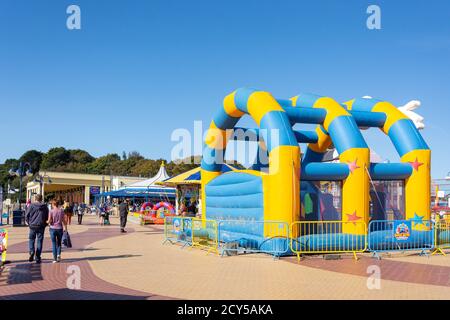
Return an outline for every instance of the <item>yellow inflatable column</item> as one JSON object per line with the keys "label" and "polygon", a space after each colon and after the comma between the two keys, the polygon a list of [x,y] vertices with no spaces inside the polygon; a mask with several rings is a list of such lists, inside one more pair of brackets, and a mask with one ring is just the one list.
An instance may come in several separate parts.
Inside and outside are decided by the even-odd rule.
{"label": "yellow inflatable column", "polygon": [[402,162],[410,163],[413,168],[412,174],[405,182],[405,218],[414,222],[413,229],[428,229],[426,223],[423,222],[431,219],[431,214],[430,210],[431,202],[431,189],[430,191],[431,181],[430,173],[431,165],[431,150],[414,150],[404,155],[401,159]]}
{"label": "yellow inflatable column", "polygon": [[340,155],[340,162],[348,164],[350,172],[347,178],[342,183],[342,209],[343,233],[356,234],[365,234],[366,232],[364,224],[356,222],[365,222],[367,226],[369,219],[369,179],[367,171],[370,164],[370,153],[368,148],[356,148],[354,149],[349,149]]}
{"label": "yellow inflatable column", "polygon": [[[264,202],[265,210],[264,217],[265,221],[284,221],[290,224],[295,221],[299,220],[300,216],[300,148],[292,146],[280,146],[269,152],[269,171],[268,175],[263,175]],[[264,236],[272,236],[267,234]]]}

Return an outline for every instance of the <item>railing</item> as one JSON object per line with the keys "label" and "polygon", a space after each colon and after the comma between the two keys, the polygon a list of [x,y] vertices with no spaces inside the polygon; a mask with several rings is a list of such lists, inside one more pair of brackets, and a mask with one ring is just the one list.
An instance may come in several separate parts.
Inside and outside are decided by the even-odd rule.
{"label": "railing", "polygon": [[367,250],[367,244],[365,234],[366,226],[365,222],[357,221],[353,222],[333,221],[297,221],[292,223],[290,228],[291,236],[290,246],[293,253],[296,254],[299,261],[302,254],[317,254],[340,253],[353,253],[355,259],[357,259],[356,253],[361,253]]}
{"label": "railing", "polygon": [[221,255],[236,255],[240,253],[266,253],[278,257],[289,252],[289,227],[288,223],[279,221],[262,221],[240,220],[227,220],[225,221],[219,221],[218,228],[219,239]]}
{"label": "railing", "polygon": [[443,219],[436,221],[434,228],[434,250],[432,254],[439,253],[445,255],[447,254],[443,251],[446,249],[450,249],[450,219]]}
{"label": "railing", "polygon": [[209,252],[219,253],[218,230],[218,221],[214,220],[204,220],[196,218],[192,218],[192,247],[196,247],[207,250]]}
{"label": "railing", "polygon": [[368,250],[373,252],[375,256],[379,257],[378,253],[382,252],[397,251],[409,251],[413,250],[417,251],[421,251],[421,254],[425,254],[427,250],[432,250],[434,247],[434,223],[430,220],[377,220],[369,222],[368,235]]}
{"label": "railing", "polygon": [[166,216],[164,227],[165,242],[180,243],[184,246],[189,245],[222,255],[236,255],[242,253],[266,253],[277,257],[292,253],[296,254],[298,259],[304,254],[352,253],[356,260],[357,254],[366,251],[370,251],[379,258],[379,253],[394,251],[419,251],[423,254],[431,250],[435,253],[445,254],[443,250],[450,249],[450,220],[441,219],[435,223],[430,220],[381,220],[371,221],[368,226],[363,221],[297,221],[288,226],[287,222],[279,221],[219,220],[204,220],[196,218],[172,216]]}
{"label": "railing", "polygon": [[192,223],[191,218],[173,216],[169,216],[164,218],[164,234],[165,238],[164,243],[169,242],[173,244],[176,243],[180,243],[184,246],[188,245],[192,245]]}

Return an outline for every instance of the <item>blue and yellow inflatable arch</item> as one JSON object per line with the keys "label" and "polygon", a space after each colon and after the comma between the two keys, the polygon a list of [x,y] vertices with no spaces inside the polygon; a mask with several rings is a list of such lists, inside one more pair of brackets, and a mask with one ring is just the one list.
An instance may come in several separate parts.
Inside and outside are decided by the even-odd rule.
{"label": "blue and yellow inflatable arch", "polygon": [[[223,105],[212,121],[206,135],[202,164],[202,197],[203,219],[230,220],[283,221],[290,223],[300,220],[300,181],[329,180],[342,180],[342,221],[369,221],[369,179],[405,180],[406,219],[430,219],[430,171],[431,151],[410,119],[390,103],[381,100],[360,98],[341,104],[331,98],[308,94],[300,94],[289,99],[275,99],[270,93],[253,89],[242,88],[225,97]],[[238,121],[244,115],[250,115],[258,126],[253,132],[264,129],[267,134],[265,141],[269,161],[268,170],[241,170],[221,174],[227,144],[232,137]],[[360,131],[360,127],[378,127],[390,138],[401,158],[401,163],[370,163],[370,150]],[[339,153],[339,163],[322,163],[325,152],[332,144]],[[365,234],[366,230],[359,224],[345,224],[343,233]],[[315,131],[293,130],[294,124],[318,124]],[[299,143],[309,143],[301,161]],[[270,236],[270,230],[264,230],[264,236]]]}

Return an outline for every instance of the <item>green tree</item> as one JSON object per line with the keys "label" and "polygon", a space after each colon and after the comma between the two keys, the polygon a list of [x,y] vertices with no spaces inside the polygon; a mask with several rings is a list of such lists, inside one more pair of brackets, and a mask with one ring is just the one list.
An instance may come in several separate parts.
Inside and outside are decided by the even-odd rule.
{"label": "green tree", "polygon": [[71,161],[74,162],[82,164],[88,164],[93,162],[94,160],[95,162],[95,158],[85,151],[83,150],[78,149],[74,150],[71,150],[69,151],[71,155]]}
{"label": "green tree", "polygon": [[63,169],[71,160],[71,152],[62,147],[56,147],[58,148],[53,148],[49,150],[46,154],[44,154],[42,159],[41,168],[45,170],[56,170]]}
{"label": "green tree", "polygon": [[124,159],[127,160],[129,160],[131,158],[135,160],[143,160],[144,158],[140,153],[136,151],[133,151],[128,154],[128,159]]}
{"label": "green tree", "polygon": [[156,175],[159,170],[162,161],[166,162],[166,161],[162,159],[154,160],[149,159],[145,159],[137,162],[131,170],[130,174],[133,176],[137,176],[150,177]]}
{"label": "green tree", "polygon": [[43,156],[43,153],[36,150],[31,150],[26,152],[19,158],[20,163],[21,162],[26,162],[30,163],[31,167],[31,171],[36,174],[40,169],[41,164]]}
{"label": "green tree", "polygon": [[104,156],[98,158],[89,164],[87,168],[89,173],[96,174],[110,174],[114,164],[121,162],[120,156],[118,154],[112,153],[114,154],[108,154]]}

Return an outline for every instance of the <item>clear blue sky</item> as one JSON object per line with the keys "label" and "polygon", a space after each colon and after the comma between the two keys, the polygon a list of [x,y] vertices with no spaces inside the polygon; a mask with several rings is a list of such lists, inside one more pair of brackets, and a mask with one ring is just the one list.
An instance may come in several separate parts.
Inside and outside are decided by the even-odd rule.
{"label": "clear blue sky", "polygon": [[[423,101],[419,111],[425,118],[426,129],[422,133],[433,151],[433,177],[443,177],[450,169],[450,1],[347,1],[191,0],[108,1],[104,0],[44,0],[38,1],[0,0],[0,102],[1,120],[0,161],[19,156],[28,149],[47,151],[49,147],[60,146],[85,149],[96,156],[108,153],[137,150],[147,157],[169,157],[174,143],[170,141],[171,132],[176,128],[192,129],[194,120],[203,120],[207,125],[226,94],[244,85],[270,91],[276,97],[287,98],[304,91],[334,97],[338,102],[365,95],[386,99],[400,106],[413,98]],[[368,143],[379,154],[394,161],[398,158],[388,139],[374,129],[366,134]],[[71,4],[80,5],[82,13],[82,30],[70,31],[66,28],[66,7]],[[372,31],[366,28],[366,8],[371,4],[378,4],[382,11],[382,30]]]}

